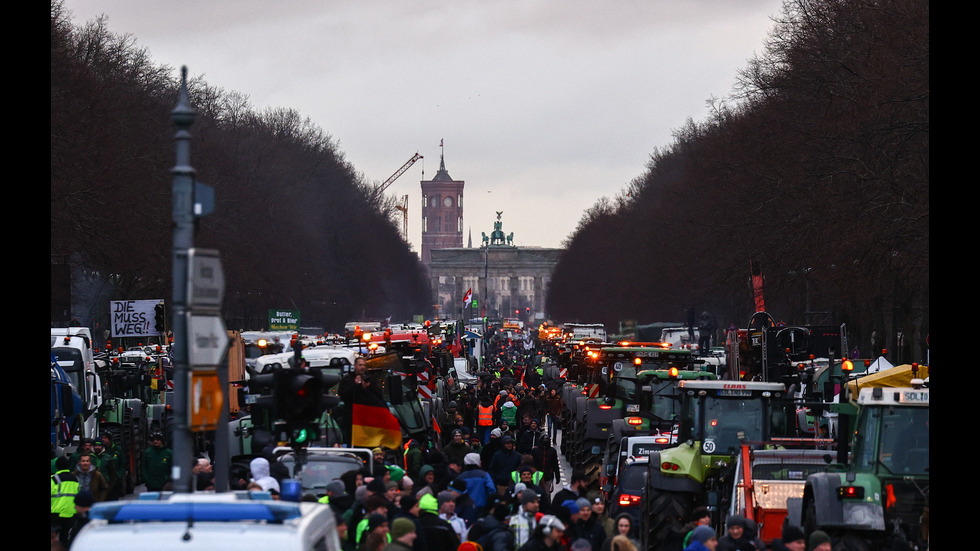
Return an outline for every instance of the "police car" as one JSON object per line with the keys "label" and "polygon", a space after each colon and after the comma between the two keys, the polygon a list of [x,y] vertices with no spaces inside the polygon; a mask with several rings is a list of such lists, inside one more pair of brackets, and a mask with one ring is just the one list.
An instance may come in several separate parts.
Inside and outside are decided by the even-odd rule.
{"label": "police car", "polygon": [[90,520],[76,537],[71,546],[72,551],[104,551],[108,549],[139,549],[143,551],[202,550],[212,551],[254,549],[275,549],[279,551],[341,551],[341,546],[333,513],[329,506],[312,502],[276,501],[266,492],[233,491],[217,493],[202,492],[196,493],[146,492],[135,500],[96,503],[89,512]]}

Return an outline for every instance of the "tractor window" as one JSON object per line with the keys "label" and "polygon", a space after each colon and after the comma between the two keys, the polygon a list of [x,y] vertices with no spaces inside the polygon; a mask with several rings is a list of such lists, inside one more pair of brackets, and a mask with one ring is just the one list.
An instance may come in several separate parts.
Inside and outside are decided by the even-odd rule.
{"label": "tractor window", "polygon": [[743,440],[757,442],[763,440],[763,400],[739,399],[728,399],[708,398],[705,402],[705,408],[703,420],[704,440],[712,440],[719,451],[737,450]]}
{"label": "tractor window", "polygon": [[627,379],[616,378],[616,397],[625,401],[635,401],[637,398],[636,385],[635,381]]}
{"label": "tractor window", "polygon": [[883,412],[881,438],[881,459],[886,468],[894,474],[913,475],[927,475],[929,463],[929,408],[905,407]]}

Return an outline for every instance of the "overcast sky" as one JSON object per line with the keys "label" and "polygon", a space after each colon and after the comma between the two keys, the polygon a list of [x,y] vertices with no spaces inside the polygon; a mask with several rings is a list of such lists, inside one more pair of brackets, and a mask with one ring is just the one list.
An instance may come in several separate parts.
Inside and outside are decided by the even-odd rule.
{"label": "overcast sky", "polygon": [[132,35],[158,65],[188,68],[191,77],[202,77],[212,86],[245,94],[255,110],[292,107],[330,135],[348,161],[371,182],[382,183],[417,153],[424,156],[386,189],[393,197],[409,196],[409,237],[416,254],[421,250],[421,180],[433,179],[443,153],[447,170],[453,180],[464,180],[464,247],[471,231],[475,247],[492,230],[497,211],[502,211],[502,229],[520,246],[560,247],[590,206],[602,197],[614,198],[629,181],[643,174],[653,149],[671,145],[673,133],[689,119],[706,120],[709,100],[729,95],[737,73],[753,55],[759,54],[783,0],[403,0],[65,0],[77,26],[104,13],[111,33]]}

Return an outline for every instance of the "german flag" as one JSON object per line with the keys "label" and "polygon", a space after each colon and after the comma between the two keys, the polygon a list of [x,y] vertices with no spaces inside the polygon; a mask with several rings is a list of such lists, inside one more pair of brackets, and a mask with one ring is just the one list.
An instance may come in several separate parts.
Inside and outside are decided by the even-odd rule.
{"label": "german flag", "polygon": [[372,392],[361,389],[355,389],[352,404],[351,447],[365,447],[372,448],[381,446],[397,450],[401,445],[402,435],[399,421],[390,411],[382,399]]}

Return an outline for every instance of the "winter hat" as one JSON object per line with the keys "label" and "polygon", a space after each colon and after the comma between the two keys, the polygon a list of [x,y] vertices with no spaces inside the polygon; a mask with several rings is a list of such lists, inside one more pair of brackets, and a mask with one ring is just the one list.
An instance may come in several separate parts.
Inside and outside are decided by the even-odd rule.
{"label": "winter hat", "polygon": [[499,437],[503,434],[500,428],[496,428],[491,431],[491,437]]}
{"label": "winter hat", "polygon": [[386,491],[386,487],[383,479],[379,478],[375,478],[370,482],[366,485],[368,490],[376,494],[384,494]]}
{"label": "winter hat", "polygon": [[386,466],[386,467],[390,475],[390,480],[396,482],[401,481],[405,474],[405,470],[395,465]]}
{"label": "winter hat", "polygon": [[438,510],[438,501],[434,495],[427,493],[422,496],[419,500],[420,510],[432,513],[436,513]]}
{"label": "winter hat", "polygon": [[86,507],[91,507],[94,503],[94,497],[91,492],[86,490],[82,490],[77,493],[74,499],[74,504],[79,506]]}
{"label": "winter hat", "polygon": [[484,548],[478,543],[470,541],[465,541],[460,544],[456,551],[484,551]]}
{"label": "winter hat", "polygon": [[369,532],[380,526],[383,523],[387,522],[388,520],[386,516],[378,513],[372,513],[367,516],[368,523],[367,528]]}
{"label": "winter hat", "polygon": [[430,465],[426,464],[421,467],[419,472],[420,478],[424,478],[426,474],[430,472],[434,472],[434,468]]}
{"label": "winter hat", "polygon": [[372,455],[384,454],[384,452],[381,447],[377,447],[372,449]]}
{"label": "winter hat", "polygon": [[465,481],[459,478],[454,478],[448,485],[448,489],[455,491],[459,493],[466,493],[468,489]]}
{"label": "winter hat", "polygon": [[346,488],[342,480],[336,479],[326,485],[326,490],[334,493],[334,495],[338,497],[341,496],[346,495]]}
{"label": "winter hat", "polygon": [[438,507],[445,503],[449,501],[455,502],[455,497],[453,493],[449,491],[445,490],[438,493],[437,499],[437,507]]}
{"label": "winter hat", "polygon": [[405,475],[401,477],[400,483],[403,490],[408,490],[413,488],[414,482],[409,476]]}
{"label": "winter hat", "polygon": [[712,538],[716,538],[717,535],[711,527],[704,525],[699,525],[691,532],[691,541],[697,541],[701,543],[705,543]]}
{"label": "winter hat", "polygon": [[727,525],[729,528],[733,526],[738,526],[744,529],[746,528],[745,518],[740,515],[730,515],[727,519]]}
{"label": "winter hat", "polygon": [[561,503],[561,506],[569,510],[570,514],[574,515],[578,513],[580,509],[575,500],[566,500]]}
{"label": "winter hat", "polygon": [[805,533],[800,527],[793,525],[787,525],[782,532],[782,540],[783,544],[800,541],[805,541]]}
{"label": "winter hat", "polygon": [[471,465],[480,466],[481,461],[480,454],[472,452],[464,455],[464,465]]}
{"label": "winter hat", "polygon": [[513,438],[509,435],[503,437],[502,442],[504,444],[508,443],[512,443],[514,442]]}
{"label": "winter hat", "polygon": [[416,527],[413,521],[406,517],[399,517],[394,519],[390,529],[390,533],[393,540],[399,538],[407,533],[416,531]]}
{"label": "winter hat", "polygon": [[819,530],[815,530],[810,536],[808,542],[807,549],[811,550],[811,551],[821,544],[826,543],[832,543],[829,536],[826,532]]}
{"label": "winter hat", "polygon": [[520,495],[522,505],[537,501],[539,500],[539,496],[533,490],[529,490],[525,489]]}
{"label": "winter hat", "polygon": [[590,508],[591,510],[591,502],[586,498],[579,498],[574,501],[580,510],[584,508]]}
{"label": "winter hat", "polygon": [[511,494],[511,497],[515,498],[515,499],[519,497],[522,492],[527,488],[526,484],[522,483],[516,483]]}
{"label": "winter hat", "polygon": [[405,495],[400,498],[400,506],[403,511],[408,511],[414,507],[419,501],[414,495]]}

